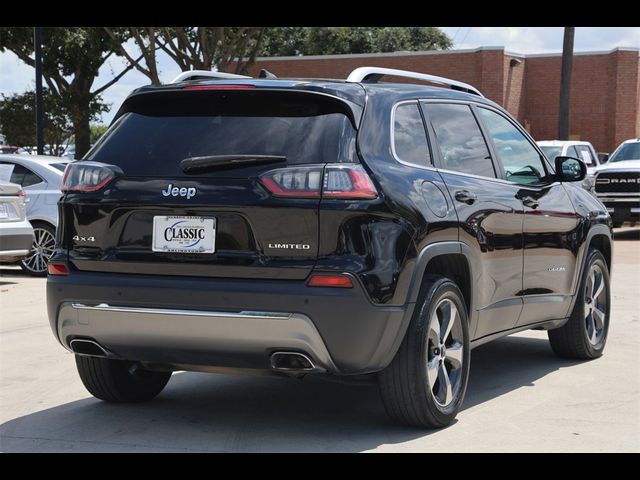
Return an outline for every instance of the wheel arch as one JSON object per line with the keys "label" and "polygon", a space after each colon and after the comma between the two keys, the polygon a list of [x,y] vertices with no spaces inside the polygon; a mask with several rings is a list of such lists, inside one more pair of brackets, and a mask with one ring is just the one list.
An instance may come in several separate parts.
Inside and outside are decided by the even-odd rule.
{"label": "wheel arch", "polygon": [[469,313],[473,312],[473,276],[475,264],[472,251],[468,246],[461,242],[452,241],[450,242],[440,242],[429,245],[422,250],[418,256],[408,291],[406,302],[414,304],[417,300],[425,276],[434,274],[445,276],[456,282],[462,292]]}
{"label": "wheel arch", "polygon": [[45,225],[50,227],[54,229],[55,230],[56,229],[56,225],[50,221],[50,219],[39,217],[35,217],[37,218],[30,218],[29,221],[32,225],[32,226],[39,225]]}
{"label": "wheel arch", "polygon": [[436,274],[451,278],[459,287],[468,310],[469,326],[469,331],[473,333],[477,320],[477,316],[473,314],[474,310],[474,275],[478,267],[470,247],[461,242],[455,241],[433,243],[423,248],[418,255],[406,299],[406,310],[391,347],[387,350],[383,365],[387,366],[394,358],[407,332],[425,276]]}
{"label": "wheel arch", "polygon": [[587,263],[589,257],[588,253],[591,248],[599,250],[604,256],[610,275],[612,270],[613,252],[613,236],[610,227],[602,224],[598,224],[591,227],[587,234],[583,243],[582,251],[579,258],[574,278],[572,293],[573,298],[565,316],[568,317],[573,310],[576,300],[578,291]]}
{"label": "wheel arch", "polygon": [[602,233],[595,233],[591,238],[588,245],[588,250],[592,248],[600,251],[604,257],[607,264],[607,267],[610,273],[611,272],[612,266],[612,242],[610,237]]}

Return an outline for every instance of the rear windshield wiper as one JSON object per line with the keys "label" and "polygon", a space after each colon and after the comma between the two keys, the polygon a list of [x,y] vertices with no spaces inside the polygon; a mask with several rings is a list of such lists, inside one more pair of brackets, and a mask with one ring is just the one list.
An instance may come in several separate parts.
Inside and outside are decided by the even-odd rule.
{"label": "rear windshield wiper", "polygon": [[237,154],[233,155],[215,155],[184,158],[180,163],[180,167],[185,174],[196,174],[219,169],[240,168],[248,166],[261,165],[279,163],[286,163],[286,157],[282,156],[245,154]]}

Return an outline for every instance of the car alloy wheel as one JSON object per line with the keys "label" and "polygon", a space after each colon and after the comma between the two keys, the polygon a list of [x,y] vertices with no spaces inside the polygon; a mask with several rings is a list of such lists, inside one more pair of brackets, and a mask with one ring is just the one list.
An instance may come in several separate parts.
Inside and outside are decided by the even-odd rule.
{"label": "car alloy wheel", "polygon": [[603,340],[605,323],[607,308],[607,297],[602,269],[598,264],[593,264],[586,281],[584,297],[584,303],[585,325],[588,341],[595,347],[599,347]]}
{"label": "car alloy wheel", "polygon": [[464,344],[460,315],[455,304],[449,299],[445,298],[441,300],[435,309],[430,319],[427,334],[427,371],[428,387],[436,403],[442,407],[446,407],[453,401],[461,387],[463,375],[462,375]]}
{"label": "car alloy wheel", "polygon": [[21,260],[21,262],[24,268],[31,273],[38,274],[42,274],[47,271],[47,264],[54,251],[55,241],[55,236],[49,229],[42,227],[34,227],[34,241],[30,253]]}

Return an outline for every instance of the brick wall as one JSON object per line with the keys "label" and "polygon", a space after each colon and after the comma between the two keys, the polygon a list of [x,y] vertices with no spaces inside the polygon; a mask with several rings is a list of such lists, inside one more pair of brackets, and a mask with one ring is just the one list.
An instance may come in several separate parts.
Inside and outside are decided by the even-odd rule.
{"label": "brick wall", "polygon": [[[640,134],[637,119],[639,107],[638,71],[639,67],[637,51],[617,51],[606,53],[574,56],[570,106],[570,135],[592,142],[597,150],[611,152],[622,141]],[[557,135],[561,56],[528,56],[526,70],[525,117],[531,124],[531,134],[538,139],[554,139]]]}
{"label": "brick wall", "polygon": [[[260,58],[250,70],[250,75],[256,75],[262,67],[281,77],[344,78],[354,69],[361,66],[376,66],[425,72],[472,84],[481,90],[485,96],[502,105],[530,130],[536,140],[557,138],[558,112],[561,58],[559,54],[547,55],[519,55],[506,52],[500,47],[484,47],[479,49],[441,52],[423,52],[380,54]],[[596,150],[610,152],[623,140],[640,135],[640,68],[638,49],[617,49],[610,52],[579,53],[574,56],[570,109],[570,134],[593,143]]]}

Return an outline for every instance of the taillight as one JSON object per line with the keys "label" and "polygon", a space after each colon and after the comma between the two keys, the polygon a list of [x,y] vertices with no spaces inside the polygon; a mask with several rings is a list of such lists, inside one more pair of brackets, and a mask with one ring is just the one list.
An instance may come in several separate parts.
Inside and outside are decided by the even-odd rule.
{"label": "taillight", "polygon": [[291,167],[272,170],[261,175],[259,180],[269,191],[273,195],[277,197],[304,198],[353,199],[377,199],[377,192],[373,183],[362,166],[355,164],[343,164],[341,165]]}
{"label": "taillight", "polygon": [[95,162],[85,161],[69,163],[65,169],[61,189],[63,193],[76,192],[94,192],[99,190],[106,186],[110,181],[122,172],[118,167]]}
{"label": "taillight", "polygon": [[311,167],[303,167],[283,168],[266,172],[260,176],[260,181],[274,196],[281,197],[310,198],[320,198],[321,193],[323,168],[315,166]]}
{"label": "taillight", "polygon": [[352,199],[375,199],[377,196],[377,192],[371,180],[362,166],[358,165],[349,166],[339,165],[327,166],[325,170],[322,197],[327,198]]}

